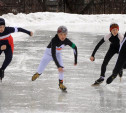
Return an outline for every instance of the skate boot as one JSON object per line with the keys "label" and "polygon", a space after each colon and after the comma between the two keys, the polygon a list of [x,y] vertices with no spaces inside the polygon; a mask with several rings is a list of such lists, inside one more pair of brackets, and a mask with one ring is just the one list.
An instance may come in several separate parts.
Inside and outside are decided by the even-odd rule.
{"label": "skate boot", "polygon": [[111,75],[106,81],[107,84],[109,84],[118,76],[116,75]]}
{"label": "skate boot", "polygon": [[102,75],[98,80],[96,80],[94,84],[91,85],[93,86],[97,86],[101,84],[104,80],[104,77]]}
{"label": "skate boot", "polygon": [[32,77],[32,81],[36,80],[40,75],[41,74],[35,73]]}
{"label": "skate boot", "polygon": [[121,69],[119,73],[120,80],[120,82],[123,74],[123,69]]}
{"label": "skate boot", "polygon": [[4,70],[0,69],[0,78],[1,82],[4,77]]}
{"label": "skate boot", "polygon": [[63,85],[63,80],[59,80],[59,87],[62,91],[66,91],[67,87],[66,89],[66,86]]}

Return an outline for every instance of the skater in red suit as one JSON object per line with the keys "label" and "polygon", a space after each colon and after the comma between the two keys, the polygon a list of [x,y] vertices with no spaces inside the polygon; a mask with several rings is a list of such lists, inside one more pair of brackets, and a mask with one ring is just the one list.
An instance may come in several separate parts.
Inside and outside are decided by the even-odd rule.
{"label": "skater in red suit", "polygon": [[31,36],[33,35],[33,33],[29,31],[22,28],[16,27],[6,27],[5,24],[5,20],[2,18],[0,18],[0,56],[3,51],[5,55],[5,59],[0,69],[0,79],[2,80],[3,77],[4,79],[4,72],[5,70],[12,60],[14,48],[13,37],[12,38],[11,33],[20,32],[21,32],[25,33]]}

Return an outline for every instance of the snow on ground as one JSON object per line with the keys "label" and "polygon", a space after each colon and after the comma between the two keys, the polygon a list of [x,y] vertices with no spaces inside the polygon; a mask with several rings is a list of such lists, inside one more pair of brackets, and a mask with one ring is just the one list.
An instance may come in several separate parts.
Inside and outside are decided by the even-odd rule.
{"label": "snow on ground", "polygon": [[33,31],[37,29],[45,30],[49,30],[56,31],[57,27],[61,25],[64,25],[68,27],[69,31],[78,32],[99,33],[98,34],[108,33],[109,31],[109,29],[110,23],[115,22],[116,22],[119,24],[120,28],[120,32],[124,33],[125,32],[126,24],[126,15],[116,14],[115,16],[114,14],[108,15],[103,15],[105,14],[99,15],[82,15],[76,14],[60,13],[42,12],[38,12],[36,13],[24,14],[20,13],[16,15],[15,15],[11,13],[2,15],[3,18],[5,18],[7,27],[8,26],[17,26],[26,27]]}

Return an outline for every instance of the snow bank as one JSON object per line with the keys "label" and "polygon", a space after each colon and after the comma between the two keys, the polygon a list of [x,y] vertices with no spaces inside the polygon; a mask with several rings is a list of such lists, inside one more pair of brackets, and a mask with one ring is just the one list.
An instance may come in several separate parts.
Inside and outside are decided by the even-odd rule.
{"label": "snow bank", "polygon": [[38,12],[36,13],[24,14],[20,13],[16,15],[15,15],[11,13],[0,16],[3,17],[6,21],[6,25],[9,26],[18,26],[27,28],[33,31],[40,29],[41,30],[49,30],[56,31],[57,27],[61,25],[63,25],[67,26],[69,31],[76,32],[81,32],[96,33],[101,34],[108,33],[109,31],[109,27],[110,23],[115,22],[116,22],[119,24],[120,28],[120,32],[124,33],[126,30],[126,15],[117,14],[105,15],[104,14],[100,15],[82,15],[76,14],[60,13],[42,12]]}

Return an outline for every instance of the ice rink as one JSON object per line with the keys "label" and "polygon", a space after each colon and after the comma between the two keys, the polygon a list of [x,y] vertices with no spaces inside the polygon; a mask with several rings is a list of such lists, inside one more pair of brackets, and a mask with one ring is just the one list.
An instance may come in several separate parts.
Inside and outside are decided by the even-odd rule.
{"label": "ice rink", "polygon": [[[109,42],[102,45],[96,54],[96,58],[95,62],[91,62],[89,59],[92,52],[95,46],[100,40],[104,35],[99,34],[95,34],[71,32],[68,34],[68,38],[76,44],[78,48],[78,65],[74,67],[74,59],[73,50],[67,45],[62,52],[62,55],[65,69],[64,74],[64,83],[67,87],[67,93],[62,93],[58,87],[58,74],[57,69],[53,61],[49,63],[43,74],[35,81],[31,81],[31,76],[35,73],[45,50],[51,39],[55,35],[55,31],[36,31],[33,37],[27,37],[23,40],[15,41],[15,48],[14,53],[13,60],[7,69],[6,68],[5,77],[0,85],[0,113],[126,113],[126,83],[125,70],[124,75],[121,83],[119,77],[114,80],[112,84],[106,86],[106,80],[100,85],[102,86],[92,87],[91,85],[95,80],[99,78],[100,72],[100,68],[105,54],[109,46]],[[106,78],[111,74],[115,64],[118,55],[115,55],[108,65],[106,74]],[[4,58],[4,54],[3,53],[0,58],[0,63],[1,65]],[[17,38],[22,38],[21,36]]]}

